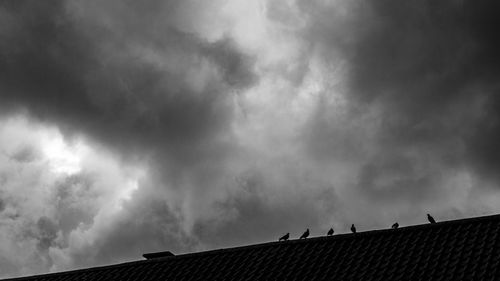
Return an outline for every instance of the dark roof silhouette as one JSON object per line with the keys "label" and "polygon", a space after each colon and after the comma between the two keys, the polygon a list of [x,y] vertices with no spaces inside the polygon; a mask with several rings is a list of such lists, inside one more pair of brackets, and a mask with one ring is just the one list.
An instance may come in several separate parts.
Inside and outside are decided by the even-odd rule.
{"label": "dark roof silhouette", "polygon": [[404,227],[396,229],[387,229],[320,237],[282,242],[273,242],[247,246],[179,255],[156,253],[150,255],[151,259],[100,267],[13,279],[14,280],[63,281],[82,280],[319,280],[490,280],[500,280],[500,215],[489,216]]}

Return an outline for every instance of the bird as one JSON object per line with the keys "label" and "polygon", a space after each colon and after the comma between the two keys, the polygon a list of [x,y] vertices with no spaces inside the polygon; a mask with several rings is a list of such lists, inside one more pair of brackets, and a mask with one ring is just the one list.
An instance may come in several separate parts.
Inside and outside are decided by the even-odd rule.
{"label": "bird", "polygon": [[333,228],[330,228],[328,232],[327,231],[327,236],[330,236],[334,234],[334,232]]}
{"label": "bird", "polygon": [[398,222],[397,222],[392,225],[392,229],[397,229],[399,226]]}
{"label": "bird", "polygon": [[429,214],[427,214],[427,217],[430,223],[432,224],[436,223],[435,219]]}
{"label": "bird", "polygon": [[308,237],[309,235],[309,230],[307,227],[307,230],[301,235],[299,239],[304,239]]}
{"label": "bird", "polygon": [[356,233],[356,229],[354,225],[355,224],[352,224],[351,229],[352,233]]}
{"label": "bird", "polygon": [[288,240],[290,236],[289,233],[286,233],[285,235],[279,238],[279,241],[287,241]]}

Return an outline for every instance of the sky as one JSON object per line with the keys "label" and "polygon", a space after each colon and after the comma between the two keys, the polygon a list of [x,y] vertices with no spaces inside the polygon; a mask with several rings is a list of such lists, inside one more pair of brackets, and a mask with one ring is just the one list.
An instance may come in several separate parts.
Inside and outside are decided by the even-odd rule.
{"label": "sky", "polygon": [[397,221],[401,226],[426,223],[426,213],[431,213],[437,221],[500,213],[500,79],[500,38],[496,27],[500,25],[500,2],[485,0],[330,0],[141,0],[8,0],[0,2],[0,277],[15,276],[52,272],[142,259],[144,253],[169,250],[176,254],[273,241],[287,232],[295,239],[308,227],[312,236],[324,235],[331,226],[338,233],[346,233],[354,223],[359,231],[387,228]]}

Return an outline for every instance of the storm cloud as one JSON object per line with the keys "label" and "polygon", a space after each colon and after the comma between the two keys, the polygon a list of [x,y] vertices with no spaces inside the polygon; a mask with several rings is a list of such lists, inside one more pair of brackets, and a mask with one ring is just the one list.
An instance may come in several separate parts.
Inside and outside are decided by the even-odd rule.
{"label": "storm cloud", "polygon": [[[492,31],[498,20],[499,6],[491,0],[478,3],[470,1],[447,1],[436,3],[428,1],[413,1],[405,2],[387,1],[369,2],[355,1],[346,8],[350,13],[339,17],[328,17],[338,9],[324,9],[303,7],[308,13],[323,19],[326,23],[310,26],[307,38],[317,42],[321,47],[321,56],[331,61],[337,58],[331,53],[340,53],[347,72],[343,97],[347,100],[350,118],[362,122],[360,135],[370,131],[368,156],[359,172],[359,188],[374,189],[373,195],[390,198],[399,194],[398,190],[404,189],[402,194],[414,198],[430,193],[429,187],[439,190],[444,181],[450,178],[449,172],[465,171],[486,182],[490,181],[497,182],[498,156],[495,151],[498,129],[498,83],[496,79],[499,73],[498,40]],[[339,140],[324,145],[325,135],[341,139],[345,138],[346,132],[338,133],[339,127],[324,125],[314,129],[311,146],[312,150],[335,150]],[[328,109],[323,111],[313,122],[317,126],[322,119],[334,118]]]}
{"label": "storm cloud", "polygon": [[0,2],[0,247],[0,273],[5,276],[61,270],[137,259],[145,252],[169,250],[177,253],[268,241],[288,232],[299,234],[308,227],[313,235],[321,235],[332,226],[341,234],[354,222],[360,230],[387,227],[397,220],[402,224],[423,223],[427,211],[442,219],[498,212],[500,153],[495,150],[500,131],[499,114],[500,40],[494,31],[499,22],[500,5],[493,1],[251,1],[117,1],[22,1]]}

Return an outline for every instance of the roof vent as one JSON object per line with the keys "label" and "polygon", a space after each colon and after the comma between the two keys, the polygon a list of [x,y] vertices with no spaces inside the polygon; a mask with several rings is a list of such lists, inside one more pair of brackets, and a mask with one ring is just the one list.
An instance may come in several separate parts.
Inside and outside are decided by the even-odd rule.
{"label": "roof vent", "polygon": [[143,257],[149,260],[149,259],[153,259],[167,257],[175,256],[172,252],[168,251],[165,251],[161,252],[149,253],[143,254]]}

